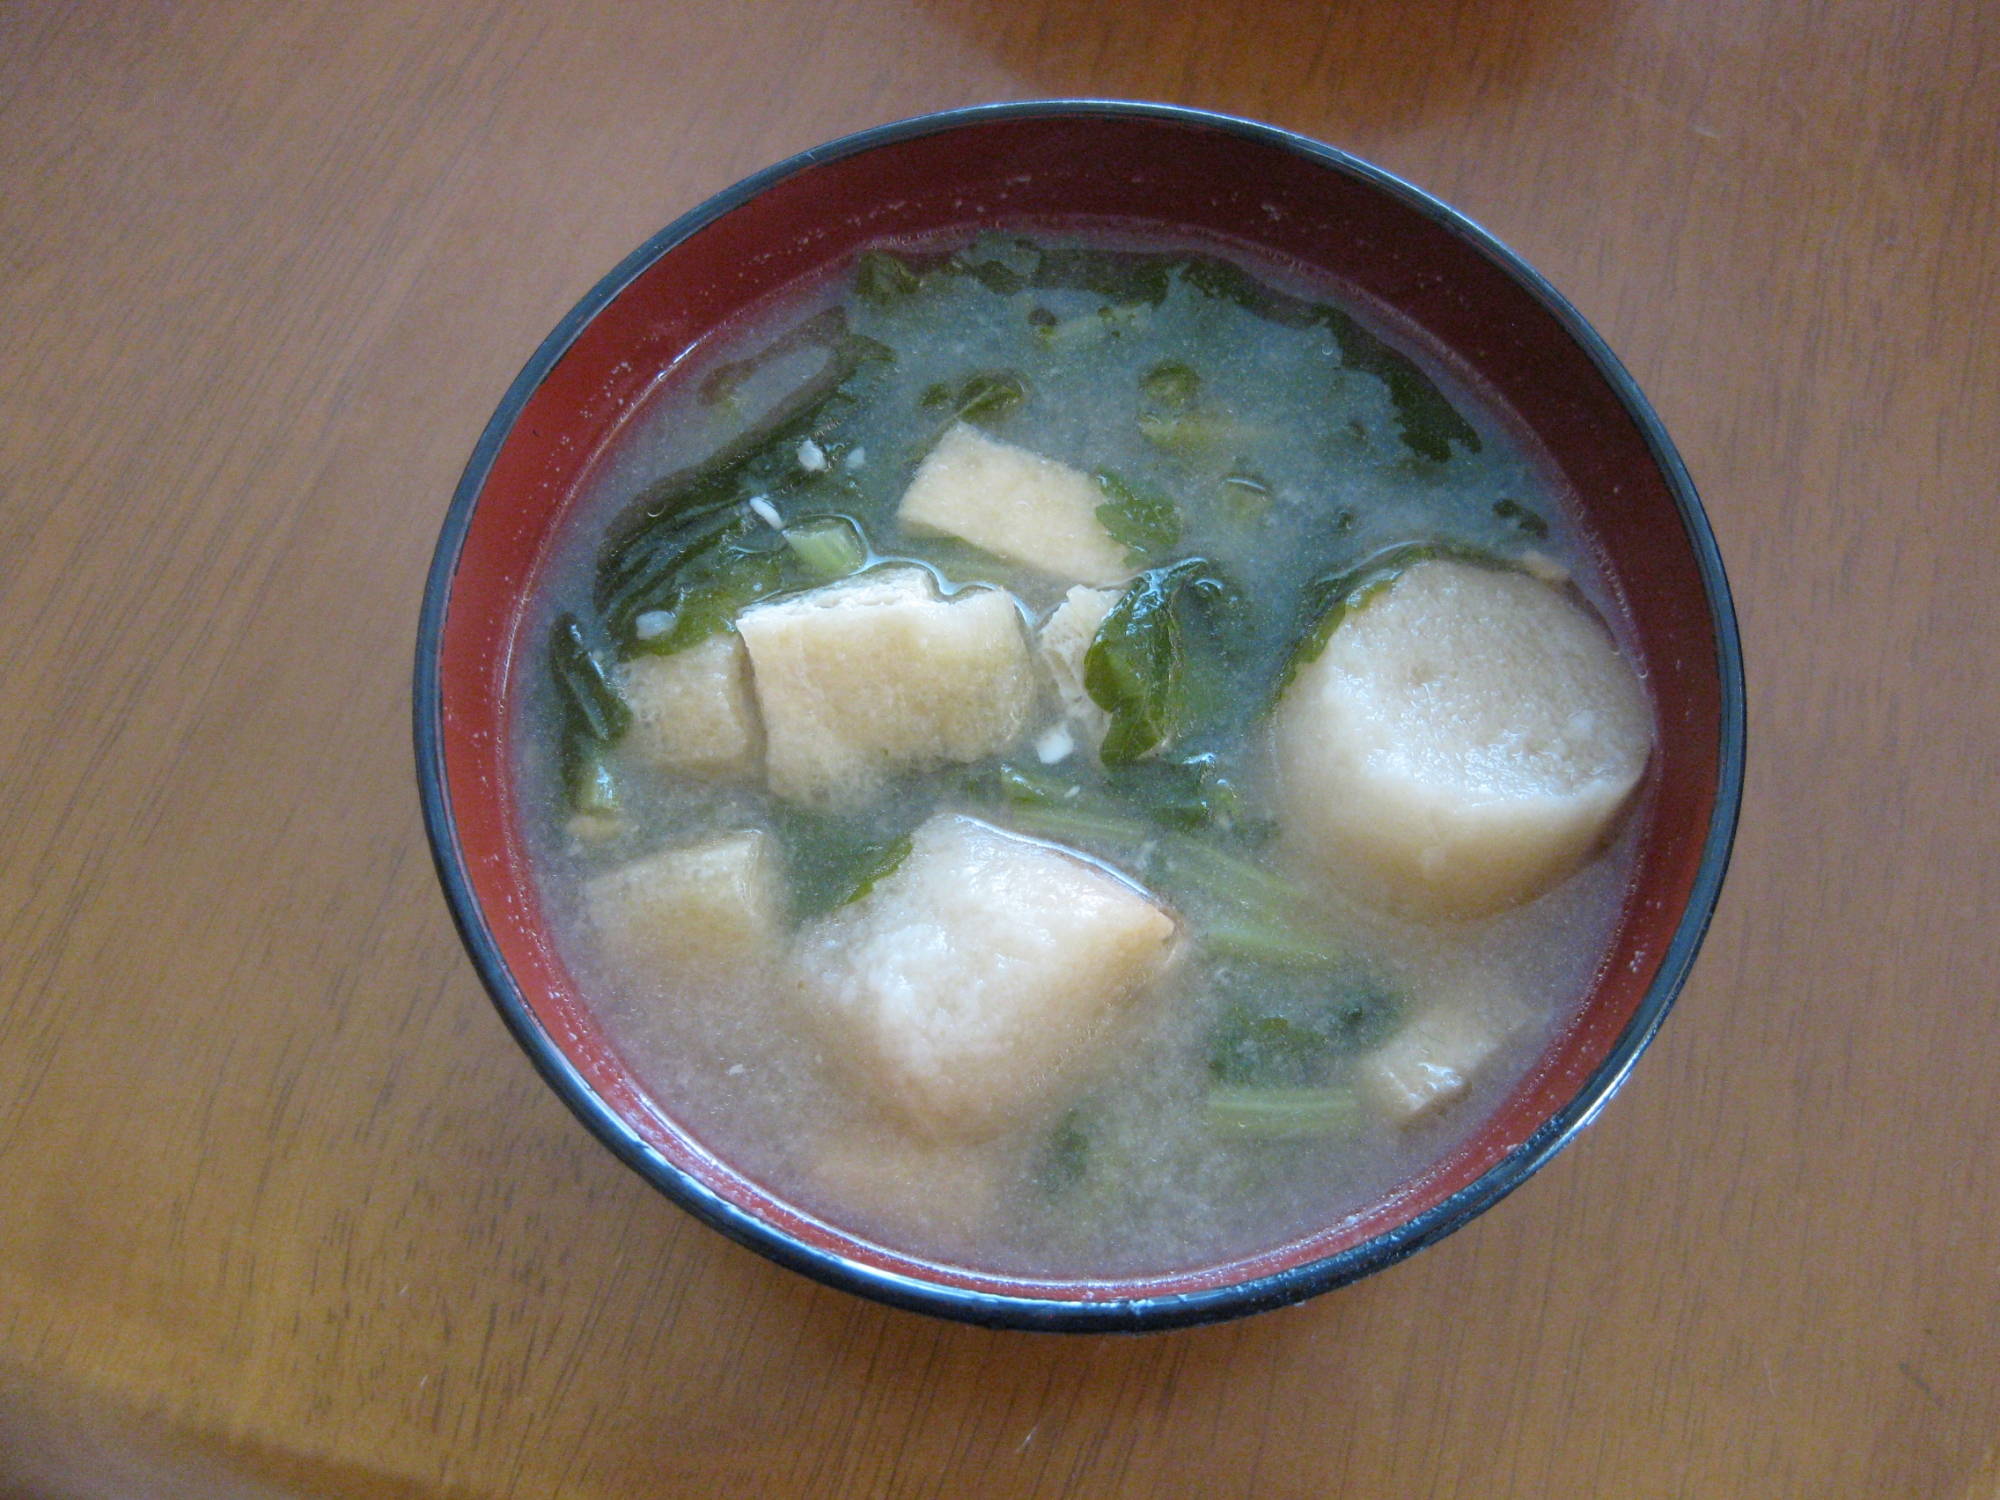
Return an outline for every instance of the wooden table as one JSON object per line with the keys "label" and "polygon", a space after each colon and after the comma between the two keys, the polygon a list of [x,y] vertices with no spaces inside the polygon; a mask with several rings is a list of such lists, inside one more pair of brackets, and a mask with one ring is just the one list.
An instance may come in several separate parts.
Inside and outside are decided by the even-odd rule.
{"label": "wooden table", "polygon": [[[2000,1493],[2000,919],[2000,200],[2000,10],[1984,0],[1265,3],[774,0],[719,6],[457,0],[183,6],[17,0],[0,6],[0,627],[0,1497],[725,1495],[1992,1496]],[[1595,321],[1662,410],[1704,495],[1735,584],[1749,662],[1752,768],[1733,872],[1694,980],[1629,1085],[1573,1149],[1491,1215],[1405,1265],[1290,1312],[1144,1340],[995,1334],[888,1311],[788,1275],[695,1224],[601,1150],[534,1076],[484,998],[438,896],[413,792],[408,674],[422,575],[455,477],[500,393],[557,317],[631,246],[714,190],[805,145],[873,123],[979,99],[1065,94],[1164,98],[1261,117],[1355,150],[1445,197],[1524,252]]]}

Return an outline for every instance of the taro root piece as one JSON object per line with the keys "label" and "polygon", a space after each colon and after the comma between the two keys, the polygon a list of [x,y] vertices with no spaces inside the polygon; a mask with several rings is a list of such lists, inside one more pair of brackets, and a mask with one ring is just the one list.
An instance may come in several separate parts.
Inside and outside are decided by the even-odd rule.
{"label": "taro root piece", "polygon": [[1419,561],[1364,597],[1350,602],[1316,658],[1302,662],[1277,711],[1276,746],[1291,832],[1337,879],[1365,871],[1396,904],[1429,914],[1476,915],[1510,907],[1541,893],[1576,868],[1601,842],[1643,775],[1651,744],[1650,713],[1642,687],[1600,624],[1552,587],[1525,573],[1461,560]]}
{"label": "taro root piece", "polygon": [[919,1137],[978,1140],[1065,1103],[1115,1018],[1158,981],[1169,963],[1178,927],[1173,917],[1146,892],[1088,860],[961,815],[938,814],[916,830],[908,858],[861,899],[804,929],[797,946],[799,996],[813,1022],[868,1095]]}

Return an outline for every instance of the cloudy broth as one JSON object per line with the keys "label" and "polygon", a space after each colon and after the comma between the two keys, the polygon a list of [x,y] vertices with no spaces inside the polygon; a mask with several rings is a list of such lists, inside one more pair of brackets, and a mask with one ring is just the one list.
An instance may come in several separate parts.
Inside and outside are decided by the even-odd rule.
{"label": "cloudy broth", "polygon": [[[539,647],[565,619],[611,687],[661,640],[726,638],[732,613],[900,561],[930,569],[942,594],[986,584],[1010,591],[1029,641],[1067,597],[1067,580],[898,523],[897,510],[926,455],[956,426],[1098,478],[1135,575],[1200,558],[1227,625],[1187,617],[1190,692],[1212,704],[1168,745],[1107,768],[1043,681],[1032,726],[994,757],[907,769],[859,806],[804,808],[772,795],[758,774],[664,775],[639,763],[619,736],[580,729],[574,695],[538,654],[516,665],[521,817],[559,949],[613,1042],[661,1110],[723,1160],[786,1201],[899,1251],[999,1273],[1058,1278],[1155,1274],[1253,1254],[1368,1208],[1466,1140],[1573,1016],[1608,949],[1631,873],[1638,819],[1626,814],[1607,847],[1545,893],[1488,917],[1420,917],[1299,855],[1276,783],[1268,714],[1311,614],[1315,582],[1417,542],[1560,582],[1626,640],[1617,601],[1557,489],[1503,415],[1421,343],[1352,299],[1231,251],[1125,240],[989,237],[873,255],[702,348],[662,379],[599,458],[541,575],[523,639]],[[891,881],[903,843],[927,818],[955,813],[1059,847],[1161,900],[1180,928],[1175,960],[1138,1001],[1120,1007],[1071,1083],[1008,1128],[944,1140],[899,1123],[797,1010],[787,975],[789,933],[841,911],[872,859]],[[714,987],[649,977],[603,945],[589,910],[590,881],[655,853],[761,829],[783,874],[786,934],[766,962]],[[1348,1104],[1377,1054],[1433,993],[1469,986],[1506,995],[1511,1017],[1462,1096],[1408,1120]],[[671,511],[690,477],[740,558],[721,586],[661,608],[662,583],[606,589],[609,574],[633,579],[648,509]],[[1268,916],[1308,935],[1314,959],[1233,949],[1216,934]],[[763,443],[733,470],[705,460]],[[1265,1114],[1258,1092],[1304,1114]]]}

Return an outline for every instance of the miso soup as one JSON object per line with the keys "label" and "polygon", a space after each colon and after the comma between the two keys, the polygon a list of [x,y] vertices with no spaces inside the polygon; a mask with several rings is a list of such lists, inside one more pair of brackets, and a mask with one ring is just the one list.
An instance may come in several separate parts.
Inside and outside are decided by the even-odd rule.
{"label": "miso soup", "polygon": [[659,1108],[744,1174],[832,1224],[906,1252],[1002,1273],[1066,1277],[1164,1272],[1264,1250],[1376,1203],[1470,1134],[1573,1016],[1606,951],[1633,863],[1633,818],[1654,729],[1617,603],[1546,466],[1449,359],[1355,300],[1213,247],[985,235],[968,244],[876,249],[669,370],[596,463],[531,615],[548,655],[516,670],[525,825],[563,956]]}

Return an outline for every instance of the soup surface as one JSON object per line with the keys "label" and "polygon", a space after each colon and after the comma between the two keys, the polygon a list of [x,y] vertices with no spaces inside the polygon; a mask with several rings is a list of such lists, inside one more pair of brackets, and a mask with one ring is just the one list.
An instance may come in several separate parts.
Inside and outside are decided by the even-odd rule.
{"label": "soup surface", "polygon": [[1617,650],[1618,605],[1550,480],[1504,418],[1419,341],[1352,303],[1209,249],[986,235],[966,245],[868,252],[838,282],[805,289],[670,370],[597,462],[530,610],[548,658],[516,673],[523,817],[561,953],[660,1109],[737,1169],[809,1212],[902,1251],[1001,1273],[1065,1277],[1160,1273],[1261,1251],[1377,1203],[1460,1143],[1531,1066],[1586,993],[1620,914],[1652,724],[1637,672]]}

